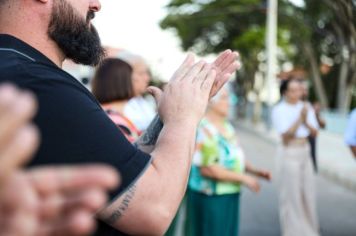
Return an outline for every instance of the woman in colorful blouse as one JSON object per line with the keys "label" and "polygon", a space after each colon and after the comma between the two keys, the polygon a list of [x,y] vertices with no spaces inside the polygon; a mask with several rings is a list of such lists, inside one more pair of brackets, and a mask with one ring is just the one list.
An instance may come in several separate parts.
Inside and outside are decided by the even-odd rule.
{"label": "woman in colorful blouse", "polygon": [[245,160],[244,153],[240,145],[234,128],[227,120],[229,109],[229,92],[227,86],[212,100],[209,106],[206,117],[201,123],[197,136],[197,149],[193,159],[193,163],[188,188],[187,208],[188,212],[188,231],[190,235],[198,236],[202,235],[207,236],[234,236],[238,235],[239,227],[239,202],[241,185],[245,185],[254,192],[259,192],[260,186],[256,178],[246,174],[246,172],[265,179],[270,180],[271,176],[268,171],[260,170],[253,167],[249,162]]}
{"label": "woman in colorful blouse", "polygon": [[140,133],[134,124],[125,116],[123,114],[124,109],[129,100],[134,96],[132,81],[132,69],[130,65],[120,59],[112,58],[108,58],[103,61],[96,71],[92,83],[92,91],[94,95],[98,100],[110,118],[124,134],[130,142],[134,142],[139,137]]}

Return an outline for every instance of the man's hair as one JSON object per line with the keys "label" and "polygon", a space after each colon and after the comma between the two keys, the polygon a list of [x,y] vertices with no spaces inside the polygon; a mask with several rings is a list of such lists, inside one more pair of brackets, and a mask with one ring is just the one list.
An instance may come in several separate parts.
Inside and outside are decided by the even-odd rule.
{"label": "man's hair", "polygon": [[104,60],[99,66],[96,71],[92,83],[92,91],[94,95],[98,100],[102,104],[123,100],[127,100],[131,99],[134,95],[133,91],[132,78],[132,68],[129,64],[122,60],[115,58],[109,58]]}

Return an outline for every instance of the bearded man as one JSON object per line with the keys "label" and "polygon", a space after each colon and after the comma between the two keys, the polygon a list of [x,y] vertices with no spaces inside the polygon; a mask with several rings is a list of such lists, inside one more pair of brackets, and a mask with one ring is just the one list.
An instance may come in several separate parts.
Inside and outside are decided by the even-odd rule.
{"label": "bearded man", "polygon": [[0,82],[11,82],[22,88],[32,91],[38,99],[39,110],[33,122],[39,127],[43,141],[31,165],[60,164],[102,163],[111,165],[121,173],[121,186],[112,193],[111,200],[96,216],[101,221],[96,235],[121,235],[128,234],[151,235],[163,235],[174,216],[185,191],[193,153],[197,126],[204,114],[210,97],[216,93],[238,67],[237,54],[228,50],[221,54],[212,65],[203,61],[195,63],[194,56],[190,54],[173,76],[164,92],[154,88],[149,89],[157,99],[160,119],[156,118],[136,146],[130,144],[110,120],[92,95],[75,79],[60,68],[66,58],[85,65],[97,65],[105,55],[98,35],[91,21],[101,7],[99,0],[0,0]]}

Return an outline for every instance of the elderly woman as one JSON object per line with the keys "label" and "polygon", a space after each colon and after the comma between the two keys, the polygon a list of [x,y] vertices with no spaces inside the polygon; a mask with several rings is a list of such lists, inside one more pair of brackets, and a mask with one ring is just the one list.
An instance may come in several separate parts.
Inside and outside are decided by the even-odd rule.
{"label": "elderly woman", "polygon": [[241,184],[246,186],[255,192],[259,192],[260,186],[258,180],[245,172],[270,180],[270,173],[265,171],[254,168],[245,158],[244,153],[240,145],[234,128],[227,120],[230,102],[229,90],[226,86],[210,103],[205,119],[201,122],[197,137],[197,148],[193,160],[193,164],[189,181],[187,202],[188,206],[189,233],[192,235],[217,236],[225,236],[238,235],[239,227],[239,212]]}
{"label": "elderly woman", "polygon": [[149,101],[150,96],[144,96],[151,80],[151,74],[148,65],[144,59],[144,58],[138,55],[131,53],[127,51],[123,51],[118,54],[118,58],[124,61],[130,65],[133,70],[132,75],[133,93],[134,91],[133,97],[128,103],[125,107],[124,112],[125,116],[129,118],[136,126],[141,132],[146,130],[156,114],[155,108],[155,104],[153,101]]}
{"label": "elderly woman", "polygon": [[134,96],[134,92],[132,79],[133,69],[129,64],[122,60],[114,58],[109,58],[104,60],[96,70],[92,83],[92,91],[94,95],[101,104],[101,105],[111,119],[123,133],[130,142],[134,142],[140,136],[140,132],[129,118],[124,115],[124,111],[130,99]]}

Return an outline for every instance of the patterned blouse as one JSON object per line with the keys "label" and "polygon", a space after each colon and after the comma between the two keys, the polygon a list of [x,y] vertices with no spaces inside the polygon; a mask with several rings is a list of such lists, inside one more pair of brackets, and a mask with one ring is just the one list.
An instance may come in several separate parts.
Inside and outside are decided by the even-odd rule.
{"label": "patterned blouse", "polygon": [[202,176],[200,171],[200,167],[204,167],[212,165],[219,165],[237,173],[243,173],[245,168],[245,159],[243,151],[240,146],[234,128],[227,120],[224,125],[227,132],[225,136],[219,132],[217,128],[205,118],[200,124],[197,134],[197,144],[195,153],[193,158],[193,162],[189,182],[189,189],[210,195],[214,195],[231,194],[240,192],[240,184],[229,182],[218,181]]}
{"label": "patterned blouse", "polygon": [[132,143],[133,143],[138,139],[141,134],[141,133],[131,121],[125,116],[118,112],[106,106],[104,107],[103,107],[105,112],[106,112],[109,117],[116,125],[122,132],[128,140]]}

